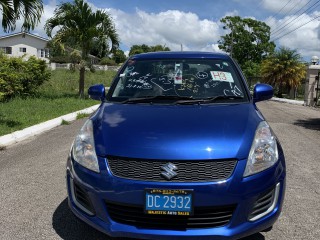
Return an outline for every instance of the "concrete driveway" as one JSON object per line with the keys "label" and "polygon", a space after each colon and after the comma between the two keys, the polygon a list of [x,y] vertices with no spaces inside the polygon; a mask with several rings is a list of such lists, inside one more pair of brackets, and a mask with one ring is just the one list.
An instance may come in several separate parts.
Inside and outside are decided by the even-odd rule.
{"label": "concrete driveway", "polygon": [[[65,161],[73,138],[85,120],[78,120],[70,125],[60,126],[48,132],[8,148],[0,153],[0,239],[65,239],[69,240],[80,239],[108,239],[108,237],[76,219],[68,209],[66,197],[65,178]],[[276,133],[280,140],[284,149],[287,161],[287,189],[283,213],[271,232],[259,234],[246,238],[246,240],[275,239],[320,239],[320,112],[306,107],[268,101],[257,104]]]}

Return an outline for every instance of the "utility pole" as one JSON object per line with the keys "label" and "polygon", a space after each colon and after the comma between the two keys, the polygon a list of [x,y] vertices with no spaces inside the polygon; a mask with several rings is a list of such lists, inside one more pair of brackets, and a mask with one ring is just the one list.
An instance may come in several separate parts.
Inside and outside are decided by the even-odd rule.
{"label": "utility pole", "polygon": [[183,50],[183,45],[181,43],[181,53]]}
{"label": "utility pole", "polygon": [[233,30],[233,25],[231,25],[231,45],[230,56],[233,57],[233,43],[234,39]]}

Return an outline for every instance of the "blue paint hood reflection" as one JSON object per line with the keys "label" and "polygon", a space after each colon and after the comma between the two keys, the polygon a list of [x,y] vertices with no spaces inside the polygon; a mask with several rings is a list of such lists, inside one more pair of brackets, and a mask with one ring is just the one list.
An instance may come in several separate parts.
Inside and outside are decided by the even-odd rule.
{"label": "blue paint hood reflection", "polygon": [[93,117],[96,151],[99,156],[105,156],[109,155],[136,158],[180,160],[178,159],[219,159],[234,158],[243,159],[247,158],[252,142],[256,128],[261,119],[258,115],[254,105],[249,103],[244,104],[216,105],[161,105],[139,104],[115,104],[105,103],[99,109]]}

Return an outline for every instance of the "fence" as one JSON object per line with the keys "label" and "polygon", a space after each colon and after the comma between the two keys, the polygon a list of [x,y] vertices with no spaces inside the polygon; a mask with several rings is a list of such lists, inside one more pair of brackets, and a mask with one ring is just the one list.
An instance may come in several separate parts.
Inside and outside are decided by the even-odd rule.
{"label": "fence", "polygon": [[[71,63],[62,63],[64,64],[56,63],[49,63],[48,66],[48,68],[52,70],[61,69],[70,69],[71,67]],[[99,70],[108,71],[106,70],[118,71],[119,67],[120,66],[115,66],[99,65],[92,65],[92,66],[95,70]]]}

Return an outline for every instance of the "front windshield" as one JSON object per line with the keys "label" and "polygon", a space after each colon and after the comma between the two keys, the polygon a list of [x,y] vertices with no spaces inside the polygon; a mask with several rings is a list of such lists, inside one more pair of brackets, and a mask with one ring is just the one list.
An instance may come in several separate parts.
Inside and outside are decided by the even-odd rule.
{"label": "front windshield", "polygon": [[246,100],[245,91],[239,75],[236,70],[233,63],[225,60],[213,59],[164,59],[148,60],[129,60],[114,83],[116,85],[112,93],[110,101],[123,101],[134,98],[144,98],[162,96],[171,96],[194,99],[206,99],[220,96],[228,96],[230,100],[239,101],[241,98]]}

